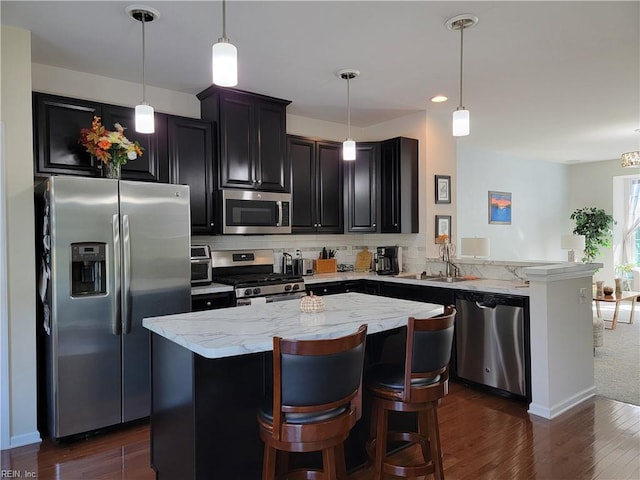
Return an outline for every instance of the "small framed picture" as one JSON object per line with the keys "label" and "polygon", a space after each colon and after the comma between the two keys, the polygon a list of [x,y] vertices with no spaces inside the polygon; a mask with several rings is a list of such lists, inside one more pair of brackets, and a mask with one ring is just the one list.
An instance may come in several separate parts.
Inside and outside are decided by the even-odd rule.
{"label": "small framed picture", "polygon": [[451,240],[451,215],[435,215],[435,243],[445,243]]}
{"label": "small framed picture", "polygon": [[451,176],[445,175],[435,175],[435,204],[447,204],[451,203]]}
{"label": "small framed picture", "polygon": [[510,225],[512,217],[512,194],[509,192],[488,191],[488,216],[489,224],[497,224]]}

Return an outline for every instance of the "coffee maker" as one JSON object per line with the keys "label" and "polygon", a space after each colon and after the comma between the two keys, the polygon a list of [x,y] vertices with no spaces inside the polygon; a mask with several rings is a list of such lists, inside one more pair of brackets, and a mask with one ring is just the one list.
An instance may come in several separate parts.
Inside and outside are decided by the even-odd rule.
{"label": "coffee maker", "polygon": [[375,263],[376,269],[376,273],[380,275],[396,275],[400,273],[402,266],[402,256],[401,247],[397,246],[386,246],[382,247],[377,247]]}

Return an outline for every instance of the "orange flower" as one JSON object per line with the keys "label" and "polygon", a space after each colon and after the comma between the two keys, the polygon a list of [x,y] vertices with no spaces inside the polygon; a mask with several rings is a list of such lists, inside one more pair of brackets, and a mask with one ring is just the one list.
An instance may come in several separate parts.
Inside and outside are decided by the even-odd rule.
{"label": "orange flower", "polygon": [[137,141],[131,142],[124,134],[125,128],[118,123],[114,124],[116,131],[107,131],[100,122],[100,117],[94,116],[90,130],[86,128],[81,129],[78,142],[84,146],[89,154],[106,164],[113,163],[117,165],[122,165],[142,155],[143,149]]}

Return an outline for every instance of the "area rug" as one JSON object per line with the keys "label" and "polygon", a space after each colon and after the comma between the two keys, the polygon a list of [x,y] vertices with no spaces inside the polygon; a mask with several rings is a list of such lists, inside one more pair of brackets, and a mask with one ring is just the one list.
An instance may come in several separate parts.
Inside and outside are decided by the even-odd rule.
{"label": "area rug", "polygon": [[[620,306],[616,331],[605,329],[603,346],[595,348],[594,364],[596,393],[601,396],[631,404],[640,405],[640,308],[636,306],[633,324],[622,323],[629,321],[630,308],[631,302],[622,302]],[[605,326],[610,327],[612,318],[614,309],[613,305],[601,305]]]}

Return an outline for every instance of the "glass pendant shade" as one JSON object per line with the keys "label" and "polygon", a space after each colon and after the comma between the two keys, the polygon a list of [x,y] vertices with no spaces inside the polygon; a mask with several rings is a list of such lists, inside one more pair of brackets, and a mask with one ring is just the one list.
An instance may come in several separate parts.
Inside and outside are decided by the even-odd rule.
{"label": "glass pendant shade", "polygon": [[356,160],[356,142],[348,137],[343,143],[343,160],[348,161],[352,161]]}
{"label": "glass pendant shade", "polygon": [[222,37],[212,48],[212,62],[213,84],[224,87],[231,87],[236,86],[238,82],[237,77],[237,48]]}
{"label": "glass pendant shade", "polygon": [[453,112],[453,116],[452,129],[453,136],[459,137],[460,136],[465,136],[469,135],[470,131],[470,116],[469,111],[463,108],[457,110]]}
{"label": "glass pendant shade", "polygon": [[621,166],[624,168],[636,167],[640,167],[640,151],[635,151],[631,152],[623,153],[621,157]]}
{"label": "glass pendant shade", "polygon": [[141,133],[149,134],[154,133],[155,129],[154,115],[154,111],[153,107],[145,103],[141,103],[135,107],[135,128],[136,132]]}

